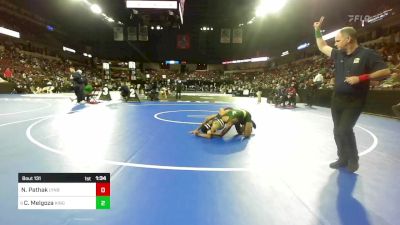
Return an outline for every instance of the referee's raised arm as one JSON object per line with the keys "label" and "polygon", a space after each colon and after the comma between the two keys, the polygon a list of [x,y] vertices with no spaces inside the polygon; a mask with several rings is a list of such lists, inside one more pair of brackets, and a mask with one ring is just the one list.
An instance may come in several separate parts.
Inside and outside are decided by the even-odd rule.
{"label": "referee's raised arm", "polygon": [[321,26],[323,22],[324,18],[323,15],[318,22],[314,22],[313,26],[314,26],[316,41],[318,48],[321,52],[329,57],[331,56],[332,48],[333,47],[328,46],[324,39],[323,41],[321,30]]}

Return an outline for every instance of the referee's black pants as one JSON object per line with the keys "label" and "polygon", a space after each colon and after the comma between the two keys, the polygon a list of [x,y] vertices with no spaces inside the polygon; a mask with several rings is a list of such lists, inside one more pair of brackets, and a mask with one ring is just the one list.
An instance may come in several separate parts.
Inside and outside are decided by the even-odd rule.
{"label": "referee's black pants", "polygon": [[337,153],[339,160],[347,162],[349,161],[358,162],[358,153],[355,136],[353,129],[362,111],[365,101],[365,97],[361,97],[349,95],[342,95],[334,93],[332,97],[331,110],[332,117],[334,125],[334,138],[336,143],[337,149]]}

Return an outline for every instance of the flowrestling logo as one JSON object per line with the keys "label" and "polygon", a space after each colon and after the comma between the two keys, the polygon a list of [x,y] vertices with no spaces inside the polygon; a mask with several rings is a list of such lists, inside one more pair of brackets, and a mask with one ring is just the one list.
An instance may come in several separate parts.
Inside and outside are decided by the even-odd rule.
{"label": "flowrestling logo", "polygon": [[349,22],[351,23],[356,22],[368,22],[372,16],[368,15],[348,15],[349,19],[348,23]]}
{"label": "flowrestling logo", "polygon": [[353,23],[358,22],[365,23],[365,22],[369,23],[373,23],[381,20],[388,16],[393,15],[394,15],[394,13],[392,9],[387,9],[389,10],[386,10],[371,16],[372,15],[364,15],[360,14],[356,15],[348,15],[349,19],[348,23]]}

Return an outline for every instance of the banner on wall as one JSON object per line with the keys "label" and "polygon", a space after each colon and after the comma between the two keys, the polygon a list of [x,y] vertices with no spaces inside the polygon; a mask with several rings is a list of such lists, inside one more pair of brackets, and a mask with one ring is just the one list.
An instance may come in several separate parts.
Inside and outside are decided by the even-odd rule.
{"label": "banner on wall", "polygon": [[223,43],[230,43],[231,41],[231,29],[227,28],[222,28],[221,31],[221,35],[220,42]]}
{"label": "banner on wall", "polygon": [[178,34],[177,37],[177,48],[180,49],[189,49],[190,47],[190,35],[188,34]]}
{"label": "banner on wall", "polygon": [[241,44],[243,41],[243,32],[242,28],[236,28],[232,30],[232,43],[237,43]]}
{"label": "banner on wall", "polygon": [[137,35],[137,27],[129,27],[127,28],[128,34],[127,38],[128,40],[129,41],[136,41],[138,40]]}
{"label": "banner on wall", "polygon": [[139,26],[139,41],[148,41],[148,27],[146,26]]}
{"label": "banner on wall", "polygon": [[123,31],[123,27],[115,27],[113,28],[114,32],[114,41],[123,41],[124,39]]}

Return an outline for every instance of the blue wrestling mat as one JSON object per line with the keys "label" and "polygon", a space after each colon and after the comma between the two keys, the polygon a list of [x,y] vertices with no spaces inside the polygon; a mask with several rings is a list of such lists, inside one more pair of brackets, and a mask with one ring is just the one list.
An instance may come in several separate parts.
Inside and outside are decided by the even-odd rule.
{"label": "blue wrestling mat", "polygon": [[[354,130],[360,154],[360,169],[354,174],[341,170],[333,170],[328,167],[328,163],[336,159],[336,149],[332,132],[333,127],[329,109],[317,107],[309,109],[301,105],[294,110],[278,109],[264,103],[257,105],[253,99],[229,103],[159,102],[133,103],[105,102],[95,105],[76,105],[63,98],[35,98],[5,95],[0,97],[0,172],[1,185],[0,224],[71,225],[105,224],[176,225],[247,225],[284,224],[324,224],[369,225],[398,224],[400,212],[398,205],[400,197],[400,154],[398,150],[400,127],[398,120],[362,114]],[[18,209],[18,173],[110,173],[111,179],[110,210],[71,210]],[[220,107],[227,106],[241,107],[249,111],[257,125],[251,138],[245,139],[233,128],[222,138],[205,139],[188,133],[197,127],[207,115],[216,113]]]}

